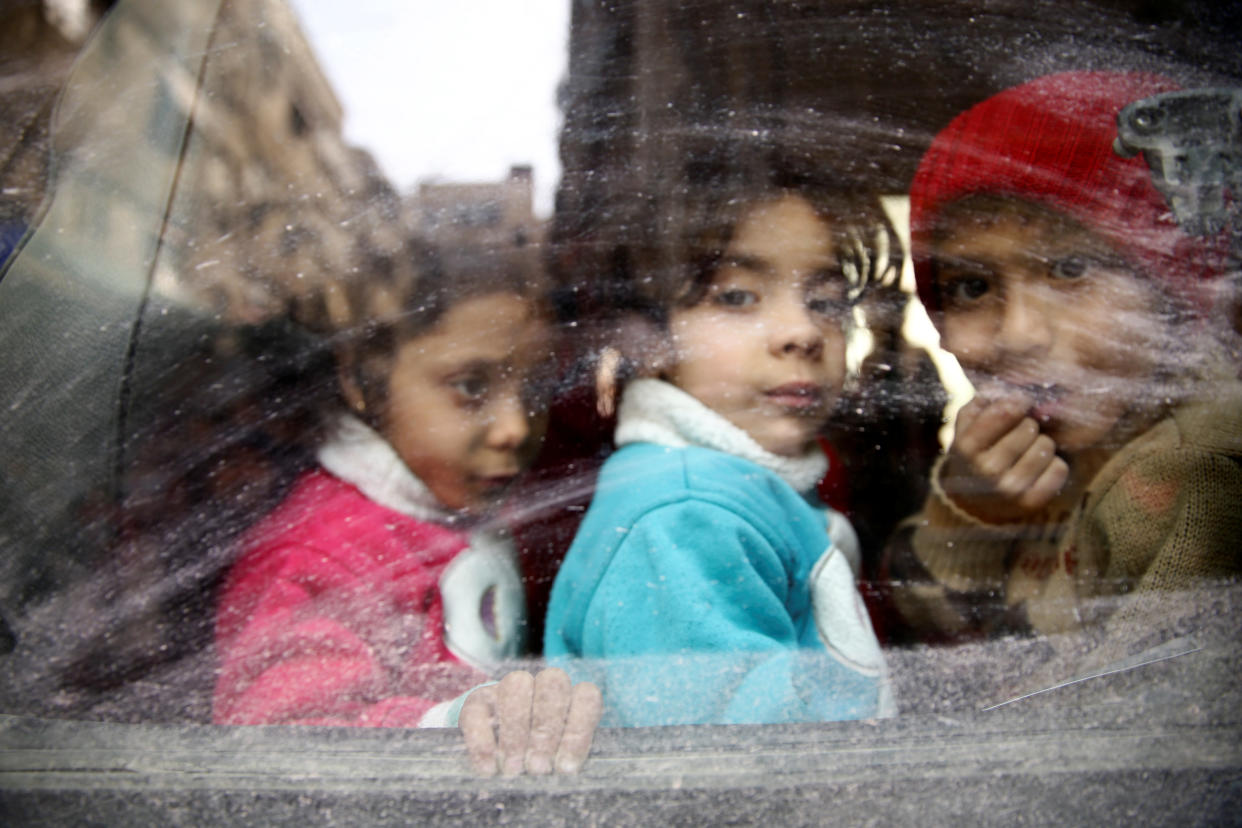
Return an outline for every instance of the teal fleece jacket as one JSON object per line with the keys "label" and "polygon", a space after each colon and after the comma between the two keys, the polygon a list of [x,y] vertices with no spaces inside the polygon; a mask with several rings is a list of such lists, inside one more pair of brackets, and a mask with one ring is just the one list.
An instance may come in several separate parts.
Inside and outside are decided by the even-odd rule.
{"label": "teal fleece jacket", "polygon": [[863,718],[891,714],[892,706],[882,656],[845,555],[829,539],[829,521],[846,518],[804,498],[776,474],[748,460],[712,449],[635,443],[621,447],[603,466],[594,500],[555,580],[547,622],[544,654],[579,680],[594,680],[605,697],[605,726],[634,726],[706,723],[770,723]]}

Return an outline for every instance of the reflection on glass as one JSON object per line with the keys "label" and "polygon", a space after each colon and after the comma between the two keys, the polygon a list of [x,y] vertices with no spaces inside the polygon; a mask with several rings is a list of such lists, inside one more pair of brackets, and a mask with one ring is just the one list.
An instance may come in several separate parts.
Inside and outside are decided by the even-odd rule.
{"label": "reflection on glass", "polygon": [[[124,0],[109,4],[38,3],[0,16],[14,58],[4,66],[6,120],[0,203],[0,340],[4,346],[0,595],[4,712],[139,720],[210,721],[219,660],[213,645],[221,592],[250,535],[315,467],[332,435],[321,412],[345,405],[340,356],[355,337],[378,334],[375,319],[418,314],[444,297],[417,289],[424,271],[414,250],[436,249],[451,273],[461,250],[514,254],[546,269],[555,334],[539,365],[499,373],[529,375],[519,408],[532,431],[547,427],[542,452],[520,481],[499,470],[508,500],[493,519],[511,530],[528,622],[522,633],[536,656],[553,581],[595,491],[597,469],[613,451],[615,416],[596,402],[599,355],[612,352],[620,385],[666,376],[671,334],[659,302],[684,263],[682,231],[697,220],[697,188],[729,201],[727,168],[753,173],[744,144],[796,159],[863,204],[885,203],[897,229],[920,162],[936,167],[946,125],[1003,90],[1063,71],[1138,71],[1190,90],[1239,86],[1235,13],[1206,4],[1078,3],[1003,12],[970,3],[918,3],[898,11],[847,2],[567,3],[569,65],[553,95],[562,115],[555,206],[547,195],[555,164],[510,156],[485,176],[400,174],[349,136],[349,107],[301,9],[276,0],[182,3]],[[976,708],[1119,666],[1209,647],[1207,580],[1236,574],[1239,296],[1237,226],[1187,242],[1161,218],[1136,239],[1133,210],[1168,212],[1154,189],[1155,144],[1126,159],[1112,151],[1118,109],[1174,87],[1160,83],[1113,97],[1090,128],[1053,130],[1031,115],[1022,138],[969,157],[946,206],[911,193],[913,244],[899,231],[868,252],[877,261],[913,256],[848,294],[848,362],[822,430],[831,467],[817,492],[857,529],[858,584],[903,712]],[[1136,177],[1109,185],[1058,170],[1055,186],[1015,188],[983,173],[1025,141],[1082,134],[1107,170],[1126,163]],[[1021,310],[1055,302],[1070,353],[1014,361],[1011,335],[1045,336]],[[521,77],[519,61],[495,65],[484,44],[446,37],[498,81]],[[1020,431],[1033,459],[987,466],[986,449]],[[943,432],[946,401],[965,403],[949,355],[957,358],[980,396]],[[905,334],[926,303],[948,353]],[[1042,116],[1082,101],[1082,90],[1064,90],[1037,107]],[[399,611],[386,617],[394,652],[413,634]],[[495,583],[482,632],[494,641],[502,588]],[[491,344],[517,345],[491,317],[476,324]],[[446,94],[470,102],[452,70],[435,77]],[[468,372],[455,387],[472,400],[482,379]],[[385,680],[400,680],[400,659],[384,660]],[[1079,660],[1106,635],[1115,643]],[[969,640],[955,649],[914,644]],[[1213,277],[1171,275],[1198,266]]]}

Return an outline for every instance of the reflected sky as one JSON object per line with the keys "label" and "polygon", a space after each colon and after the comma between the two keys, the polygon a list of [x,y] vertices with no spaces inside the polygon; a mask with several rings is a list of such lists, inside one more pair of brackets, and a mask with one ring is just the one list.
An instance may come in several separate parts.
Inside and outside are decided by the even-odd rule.
{"label": "reflected sky", "polygon": [[549,216],[560,168],[556,147],[560,118],[556,105],[556,88],[567,67],[569,0],[475,0],[461,4],[397,0],[290,0],[344,108],[346,140],[369,149],[396,187],[404,193],[428,176],[457,181],[493,181],[505,177],[511,164],[528,163],[534,165],[535,209],[540,216]]}

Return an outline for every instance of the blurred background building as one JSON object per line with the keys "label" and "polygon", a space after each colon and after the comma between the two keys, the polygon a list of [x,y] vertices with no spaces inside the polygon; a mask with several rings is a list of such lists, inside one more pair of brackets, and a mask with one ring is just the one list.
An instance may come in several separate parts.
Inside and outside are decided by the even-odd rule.
{"label": "blurred background building", "polygon": [[423,181],[407,202],[420,233],[445,245],[468,244],[523,247],[541,242],[542,225],[533,213],[532,168],[526,164],[512,166],[507,177],[499,182],[465,182]]}
{"label": "blurred background building", "polygon": [[[427,182],[403,202],[367,151],[347,144],[342,135],[342,106],[285,0],[226,0],[220,3],[145,5],[141,14],[124,3],[100,43],[73,68],[89,32],[115,3],[80,0],[17,0],[0,11],[0,112],[5,115],[0,126],[0,228],[11,247],[35,219],[53,181],[65,206],[58,214],[66,236],[94,249],[99,260],[127,258],[134,249],[152,248],[151,281],[155,296],[235,322],[257,322],[300,307],[347,279],[407,266],[402,251],[412,232],[442,243],[532,244],[542,236],[532,210],[531,167],[516,165],[505,180],[487,183]],[[175,54],[185,29],[209,28],[206,61]],[[169,173],[169,187],[139,188],[133,180]],[[74,173],[90,158],[87,174]]]}

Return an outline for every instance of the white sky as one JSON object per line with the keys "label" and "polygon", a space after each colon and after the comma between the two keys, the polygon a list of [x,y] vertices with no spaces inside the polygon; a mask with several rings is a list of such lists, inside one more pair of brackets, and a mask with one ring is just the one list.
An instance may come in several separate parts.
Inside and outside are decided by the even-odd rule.
{"label": "white sky", "polygon": [[404,194],[423,179],[435,177],[448,181],[494,181],[505,177],[511,164],[528,163],[534,167],[535,211],[547,217],[560,170],[556,146],[560,120],[555,98],[557,85],[567,69],[569,0],[289,0],[345,110],[345,140],[370,150],[389,179]]}

